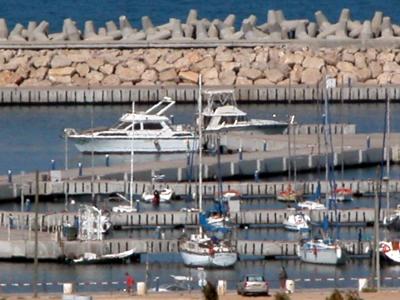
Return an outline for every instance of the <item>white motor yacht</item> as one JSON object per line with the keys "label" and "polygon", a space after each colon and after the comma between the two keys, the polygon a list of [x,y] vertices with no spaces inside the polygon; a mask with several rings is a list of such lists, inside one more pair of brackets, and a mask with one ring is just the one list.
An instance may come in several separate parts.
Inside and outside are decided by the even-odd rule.
{"label": "white motor yacht", "polygon": [[205,133],[217,133],[231,131],[244,131],[252,133],[273,134],[282,134],[288,126],[288,122],[283,122],[272,120],[256,119],[252,119],[248,117],[247,113],[239,109],[237,106],[233,90],[210,90],[205,92],[207,99],[207,106],[203,111],[204,125]]}
{"label": "white motor yacht", "polygon": [[116,125],[109,128],[95,128],[79,132],[72,128],[66,128],[64,132],[75,144],[79,151],[86,153],[127,153],[131,151],[132,145],[131,146],[132,134],[134,139],[133,148],[133,152],[144,153],[172,153],[194,151],[196,146],[195,140],[197,139],[191,130],[182,125],[173,125],[169,118],[163,115],[176,102],[168,97],[164,97],[164,99],[146,111],[137,113],[132,112],[124,114]]}

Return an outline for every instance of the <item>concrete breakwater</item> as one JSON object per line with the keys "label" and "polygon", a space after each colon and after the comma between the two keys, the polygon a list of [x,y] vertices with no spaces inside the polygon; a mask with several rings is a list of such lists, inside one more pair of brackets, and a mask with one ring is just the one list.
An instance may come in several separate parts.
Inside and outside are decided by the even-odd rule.
{"label": "concrete breakwater", "polygon": [[[230,48],[222,47],[207,49],[87,49],[75,50],[71,49],[37,50],[0,50],[0,87],[17,88],[26,87],[29,91],[12,96],[13,90],[2,90],[1,102],[89,102],[89,100],[101,102],[118,102],[141,98],[155,101],[154,91],[174,89],[178,97],[193,101],[197,91],[195,85],[201,73],[206,87],[232,86],[244,90],[237,96],[254,100],[286,100],[290,99],[309,100],[321,96],[318,86],[325,74],[337,78],[338,88],[330,91],[333,98],[364,100],[379,98],[383,91],[384,95],[391,89],[374,88],[382,86],[397,87],[400,83],[400,49],[350,48],[321,48],[316,50],[299,47],[282,48],[278,47],[259,46],[252,48]],[[351,90],[339,91],[339,87],[348,88],[349,83],[355,87],[356,93]],[[84,87],[83,91],[64,89],[67,87]],[[396,88],[392,98],[399,100],[400,96]],[[104,94],[103,88],[111,88],[111,94]],[[279,88],[294,87],[282,93]],[[267,87],[276,87],[271,93]],[[256,90],[262,86],[261,93]],[[179,91],[188,95],[182,96]],[[138,89],[144,89],[139,94]],[[157,92],[158,97],[163,95]]]}
{"label": "concrete breakwater", "polygon": [[236,28],[236,16],[232,14],[225,16],[221,16],[224,20],[218,19],[210,20],[201,17],[195,9],[190,10],[186,20],[181,20],[174,18],[170,18],[168,23],[155,26],[149,16],[142,16],[141,21],[141,29],[134,28],[126,16],[120,16],[118,25],[113,21],[106,22],[104,26],[96,29],[93,21],[87,20],[84,24],[82,30],[75,21],[69,18],[65,19],[61,32],[49,33],[49,23],[44,20],[39,23],[30,20],[26,28],[18,22],[13,29],[9,29],[5,19],[0,19],[0,43],[4,46],[8,45],[45,44],[51,45],[68,44],[79,44],[94,45],[98,43],[111,43],[116,41],[128,44],[134,44],[144,42],[171,42],[189,45],[199,42],[211,42],[228,41],[234,43],[238,41],[250,41],[259,43],[284,41],[293,39],[301,41],[320,40],[337,40],[344,41],[348,40],[393,39],[400,36],[400,26],[392,23],[390,16],[386,16],[380,11],[375,12],[371,20],[356,20],[352,18],[350,9],[344,8],[337,21],[330,22],[322,11],[315,12],[315,20],[301,19],[287,20],[282,10],[268,10],[266,19],[258,22],[256,15],[251,15],[241,21],[240,28]]}

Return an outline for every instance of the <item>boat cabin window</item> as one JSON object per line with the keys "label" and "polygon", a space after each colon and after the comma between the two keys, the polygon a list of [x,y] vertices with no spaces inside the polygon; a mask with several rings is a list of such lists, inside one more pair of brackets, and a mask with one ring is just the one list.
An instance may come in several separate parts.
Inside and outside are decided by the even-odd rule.
{"label": "boat cabin window", "polygon": [[159,123],[143,123],[143,130],[161,130],[163,128],[161,124]]}
{"label": "boat cabin window", "polygon": [[219,124],[231,125],[235,124],[236,118],[237,117],[231,116],[222,116],[220,120]]}
{"label": "boat cabin window", "polygon": [[124,136],[128,135],[124,132],[103,132],[105,133],[101,133],[97,136]]}
{"label": "boat cabin window", "polygon": [[238,122],[244,122],[248,121],[248,120],[247,116],[238,116]]}

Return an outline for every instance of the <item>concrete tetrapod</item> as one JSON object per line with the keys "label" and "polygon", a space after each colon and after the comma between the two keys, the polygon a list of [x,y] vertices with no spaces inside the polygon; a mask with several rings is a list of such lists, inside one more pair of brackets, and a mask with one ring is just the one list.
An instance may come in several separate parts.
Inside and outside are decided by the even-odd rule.
{"label": "concrete tetrapod", "polygon": [[3,41],[7,40],[8,36],[9,32],[8,34],[8,29],[6,21],[4,18],[0,18],[0,40],[5,40]]}

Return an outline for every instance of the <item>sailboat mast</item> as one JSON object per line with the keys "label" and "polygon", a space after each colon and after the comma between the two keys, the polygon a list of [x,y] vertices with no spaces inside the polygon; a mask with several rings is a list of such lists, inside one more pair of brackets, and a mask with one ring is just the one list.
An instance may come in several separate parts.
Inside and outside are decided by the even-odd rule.
{"label": "sailboat mast", "polygon": [[328,146],[328,135],[327,137],[328,131],[328,109],[327,88],[327,79],[325,76],[325,84],[323,92],[324,98],[324,124],[325,154],[325,172],[326,190],[326,194],[325,192],[326,198],[326,202],[328,205],[329,197],[329,193],[331,192],[329,188],[329,160],[328,155],[329,151]]}
{"label": "sailboat mast", "polygon": [[390,205],[390,198],[389,200],[390,194],[389,188],[390,170],[390,100],[388,96],[387,101],[386,120],[387,128],[386,147],[385,152],[386,150],[386,183],[387,181],[386,190],[386,207],[388,212]]}
{"label": "sailboat mast", "polygon": [[217,134],[217,139],[216,143],[217,151],[217,163],[218,169],[217,167],[218,181],[218,191],[217,189],[218,196],[218,200],[221,201],[222,201],[222,184],[221,165],[221,156],[220,147],[221,149],[220,142],[220,136],[221,135]]}
{"label": "sailboat mast", "polygon": [[203,194],[202,185],[202,143],[203,145],[202,138],[203,140],[202,131],[203,122],[202,109],[202,78],[200,74],[199,79],[199,85],[198,106],[198,111],[199,115],[198,122],[199,140],[198,144],[199,150],[199,211],[202,212],[202,192]]}
{"label": "sailboat mast", "polygon": [[135,107],[135,103],[136,102],[132,101],[132,115],[131,140],[131,144],[130,163],[130,195],[129,199],[130,203],[130,206],[133,207],[133,182],[134,154],[134,127]]}

